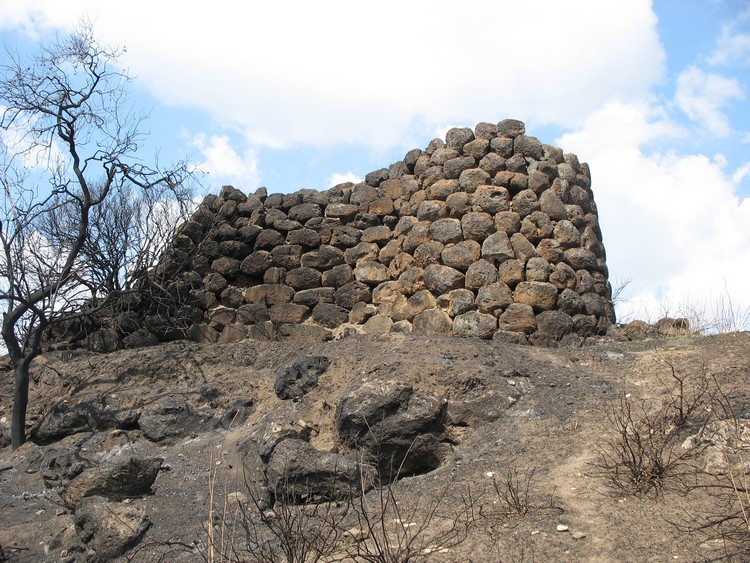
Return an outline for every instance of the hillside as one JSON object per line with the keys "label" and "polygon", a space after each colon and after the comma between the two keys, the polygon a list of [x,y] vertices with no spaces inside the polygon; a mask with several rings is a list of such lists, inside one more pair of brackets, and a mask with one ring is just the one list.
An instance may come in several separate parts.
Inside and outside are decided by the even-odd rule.
{"label": "hillside", "polygon": [[[282,501],[297,498],[291,471],[304,476],[309,494],[301,526],[314,526],[306,537],[329,537],[328,561],[376,551],[377,529],[388,529],[390,545],[411,545],[413,558],[434,561],[678,561],[741,558],[750,533],[740,520],[740,534],[725,542],[718,539],[730,527],[698,529],[709,518],[738,508],[733,489],[696,488],[692,485],[728,484],[727,466],[743,479],[743,433],[723,442],[711,433],[717,419],[730,419],[739,430],[750,413],[750,337],[749,333],[622,342],[604,341],[585,347],[536,348],[499,341],[411,334],[357,335],[331,342],[257,341],[208,345],[182,341],[100,355],[82,350],[48,353],[34,364],[30,410],[33,441],[13,453],[7,445],[0,451],[0,561],[47,561],[128,560],[139,561],[221,561],[219,549],[232,543],[240,560],[253,560],[245,549],[249,535],[266,533],[253,498],[277,526],[297,513]],[[325,475],[335,475],[343,488],[354,460],[371,461],[344,445],[347,395],[362,409],[390,388],[412,398],[394,410],[378,410],[381,424],[389,420],[408,437],[409,427],[435,440],[432,445],[414,440],[405,453],[412,477],[393,475],[391,487],[373,489],[361,500],[348,501],[337,491],[338,502],[314,504],[326,494]],[[650,438],[664,436],[661,459],[685,457],[637,493],[611,487],[614,467],[600,457],[621,439],[616,430],[625,404],[636,414],[643,404],[653,426]],[[305,373],[291,382],[310,382],[282,400],[274,390],[294,364]],[[11,378],[5,373],[0,394],[0,419],[9,419]],[[677,425],[674,408],[658,409],[664,403],[676,405],[677,382],[683,381],[684,421]],[[702,427],[713,441],[685,451],[683,441]],[[412,427],[430,408],[439,414],[430,429]],[[380,502],[384,490],[398,500],[399,515]],[[359,465],[354,491],[376,470]],[[127,461],[128,469],[107,480],[107,469]],[[263,476],[276,492],[274,510]],[[213,552],[206,523],[214,520]],[[317,383],[303,370],[317,365]],[[326,362],[296,362],[309,357],[325,357]],[[274,544],[274,560],[281,560],[281,545]],[[367,505],[372,529],[361,516]],[[717,448],[726,441],[732,451]],[[705,390],[694,402],[695,389]]]}

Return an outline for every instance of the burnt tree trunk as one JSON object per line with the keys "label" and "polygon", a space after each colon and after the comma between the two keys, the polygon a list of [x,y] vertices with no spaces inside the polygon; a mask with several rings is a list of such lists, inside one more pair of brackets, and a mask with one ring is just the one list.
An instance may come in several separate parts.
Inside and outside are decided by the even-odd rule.
{"label": "burnt tree trunk", "polygon": [[25,425],[28,402],[29,384],[29,370],[31,358],[24,357],[17,361],[13,362],[14,366],[14,396],[11,423],[11,444],[13,451],[25,443],[26,439]]}

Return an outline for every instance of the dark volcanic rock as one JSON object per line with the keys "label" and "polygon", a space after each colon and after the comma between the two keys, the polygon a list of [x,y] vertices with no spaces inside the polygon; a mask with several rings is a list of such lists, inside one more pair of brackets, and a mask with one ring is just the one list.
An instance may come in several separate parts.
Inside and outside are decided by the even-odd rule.
{"label": "dark volcanic rock", "polygon": [[189,435],[193,432],[215,428],[217,424],[210,413],[202,413],[197,411],[183,399],[179,397],[169,396],[143,411],[138,420],[138,424],[146,437],[150,440],[157,442],[168,440],[173,441]]}
{"label": "dark volcanic rock", "polygon": [[288,439],[281,442],[274,450],[266,470],[266,475],[269,492],[284,503],[295,502],[302,503],[323,501],[356,496],[373,485],[376,479],[376,471],[374,467],[356,462],[336,453],[324,452],[315,449],[308,442],[297,439]]}
{"label": "dark volcanic rock", "polygon": [[312,316],[315,321],[325,327],[330,328],[335,328],[348,321],[349,319],[349,311],[339,306],[332,303],[319,303],[314,308],[312,312]]}
{"label": "dark volcanic rock", "polygon": [[90,401],[86,401],[73,405],[63,402],[56,404],[31,431],[31,439],[38,444],[48,444],[75,433],[112,429],[132,429],[136,427],[139,413],[135,410],[129,409],[120,409],[107,405],[104,396]]}
{"label": "dark volcanic rock", "polygon": [[381,480],[399,476],[428,472],[438,467],[450,448],[442,442],[445,416],[445,400],[416,392],[410,385],[391,380],[385,381],[369,380],[352,387],[345,391],[337,406],[336,415],[336,427],[342,443],[351,449],[361,449],[378,464]]}
{"label": "dark volcanic rock", "polygon": [[268,464],[275,449],[281,442],[291,439],[309,441],[312,430],[311,426],[303,422],[291,403],[283,403],[279,406],[267,413],[257,424],[254,430],[246,437],[239,440],[238,445],[238,450],[242,456],[246,467],[252,464],[252,459],[255,454],[263,464]]}
{"label": "dark volcanic rock", "polygon": [[289,366],[285,367],[281,367],[276,371],[275,392],[280,399],[295,399],[301,397],[308,391],[317,385],[318,377],[328,369],[330,363],[328,358],[324,356],[303,356],[298,358]]}
{"label": "dark volcanic rock", "polygon": [[162,462],[162,458],[148,458],[144,459],[133,457],[111,466],[97,467],[85,470],[67,485],[61,495],[67,507],[73,510],[84,497],[98,496],[117,501],[150,493],[151,487],[160,471]]}

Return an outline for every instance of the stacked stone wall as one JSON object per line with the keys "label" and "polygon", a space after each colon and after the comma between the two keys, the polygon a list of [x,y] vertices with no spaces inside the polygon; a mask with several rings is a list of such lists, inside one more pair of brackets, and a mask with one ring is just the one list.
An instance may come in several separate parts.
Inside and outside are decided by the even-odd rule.
{"label": "stacked stone wall", "polygon": [[171,290],[188,296],[194,324],[192,337],[211,342],[230,342],[249,337],[327,338],[358,332],[407,332],[440,333],[546,344],[603,334],[614,320],[605,254],[588,164],[527,134],[523,122],[507,119],[497,124],[481,123],[474,128],[453,128],[444,139],[433,139],[425,149],[410,150],[400,162],[368,174],[363,182],[340,184],[324,192],[310,190],[268,195],[263,187],[249,196],[231,186],[205,198],[189,222],[181,227],[160,269],[174,269]]}

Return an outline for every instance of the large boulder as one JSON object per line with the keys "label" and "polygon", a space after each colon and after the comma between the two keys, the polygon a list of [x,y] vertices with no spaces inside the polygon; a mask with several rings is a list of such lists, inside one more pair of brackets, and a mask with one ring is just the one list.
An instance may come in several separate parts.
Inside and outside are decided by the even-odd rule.
{"label": "large boulder", "polygon": [[369,318],[362,326],[362,332],[366,334],[386,334],[390,332],[393,325],[393,320],[389,316],[378,314]]}
{"label": "large boulder", "polygon": [[267,485],[270,493],[283,503],[304,503],[325,501],[356,496],[371,487],[376,479],[376,471],[374,467],[359,463],[336,453],[324,452],[313,448],[308,442],[298,439],[288,439],[281,442],[274,450],[266,469]]}
{"label": "large boulder", "polygon": [[378,466],[381,479],[389,480],[407,475],[425,473],[438,467],[451,448],[444,442],[444,423],[447,401],[414,390],[412,386],[395,380],[367,380],[347,389],[339,401],[336,411],[336,426],[340,441],[350,449],[363,451],[366,461],[371,460]]}
{"label": "large boulder", "polygon": [[414,261],[417,266],[425,268],[428,264],[437,264],[445,247],[446,246],[437,241],[430,241],[419,246],[414,252]]}
{"label": "large boulder", "polygon": [[659,335],[670,336],[682,336],[690,334],[690,327],[689,320],[684,318],[675,318],[665,317],[658,320],[654,325],[654,329]]}
{"label": "large boulder", "polygon": [[84,497],[99,496],[116,501],[148,494],[161,468],[162,458],[143,458],[131,457],[125,460],[110,466],[95,467],[85,470],[69,483],[61,493],[61,497],[68,508],[74,509]]}
{"label": "large boulder", "polygon": [[51,489],[63,486],[75,478],[83,471],[93,465],[81,450],[82,437],[76,436],[71,436],[52,445],[42,446],[30,445],[29,450],[23,457],[23,462],[19,465],[19,469],[28,474],[39,473],[46,487]]}
{"label": "large boulder", "polygon": [[480,313],[493,314],[498,313],[512,303],[512,291],[504,282],[496,282],[481,287],[477,293],[476,301],[477,307]]}
{"label": "large boulder", "polygon": [[536,316],[537,327],[539,331],[556,340],[560,340],[566,335],[574,332],[574,324],[570,315],[560,310],[554,310],[550,311],[544,311]]}
{"label": "large boulder", "polygon": [[437,304],[443,309],[448,312],[450,316],[454,318],[471,310],[475,309],[474,295],[473,292],[467,289],[459,289],[451,291],[447,294],[440,297]]}
{"label": "large boulder", "polygon": [[444,265],[465,272],[470,269],[473,264],[480,260],[481,252],[481,247],[478,242],[471,240],[467,241],[463,241],[453,245],[450,245],[442,250],[441,257]]}
{"label": "large boulder", "polygon": [[196,411],[183,397],[169,396],[155,403],[143,411],[138,419],[138,424],[144,435],[150,440],[156,442],[174,442],[195,432],[210,430],[218,426],[218,421],[214,419],[213,413]]}
{"label": "large boulder", "polygon": [[465,240],[474,240],[481,242],[496,231],[493,216],[484,212],[467,212],[461,219],[461,224],[463,236]]}
{"label": "large boulder", "polygon": [[313,320],[324,327],[332,329],[337,327],[349,320],[349,312],[344,308],[332,303],[321,302],[314,306],[312,310],[312,316]]}
{"label": "large boulder", "polygon": [[530,305],[519,303],[512,303],[507,308],[498,318],[498,327],[499,331],[530,334],[535,331],[537,327],[533,309]]}
{"label": "large boulder", "polygon": [[557,304],[558,292],[556,287],[549,283],[545,282],[526,281],[518,284],[514,292],[514,298],[515,302],[529,305],[536,311],[540,311],[549,310],[555,308]]}
{"label": "large boulder", "polygon": [[461,224],[459,220],[455,218],[444,218],[437,220],[430,225],[430,234],[433,239],[444,244],[457,243],[462,241],[463,239]]}
{"label": "large boulder", "polygon": [[31,431],[31,440],[39,444],[49,444],[70,435],[77,433],[116,429],[132,429],[137,427],[138,411],[131,409],[121,409],[107,404],[103,396],[95,399],[74,404],[63,402],[56,404],[52,408]]}
{"label": "large boulder", "polygon": [[507,260],[514,258],[515,254],[510,242],[509,238],[505,232],[499,231],[484,239],[481,252],[482,258],[492,263],[499,264]]}
{"label": "large boulder", "polygon": [[256,454],[263,464],[268,464],[276,447],[285,440],[294,439],[309,441],[312,433],[312,426],[301,419],[299,413],[295,412],[293,405],[287,403],[283,404],[267,413],[261,420],[254,424],[253,430],[245,437],[239,440],[238,449],[241,455],[245,459],[245,467],[251,465]]}
{"label": "large boulder", "polygon": [[387,281],[389,277],[388,268],[384,265],[371,260],[369,261],[362,261],[358,263],[354,271],[355,279],[359,282],[371,285],[375,285]]}
{"label": "large boulder", "polygon": [[362,301],[369,302],[371,299],[371,291],[368,286],[358,281],[354,281],[346,284],[337,290],[334,295],[335,303],[341,307],[351,310],[355,303]]}
{"label": "large boulder", "polygon": [[309,316],[310,311],[308,307],[300,304],[288,303],[282,303],[280,304],[272,305],[268,310],[269,318],[273,323],[279,325],[292,323],[293,324],[298,324],[300,323]]}

